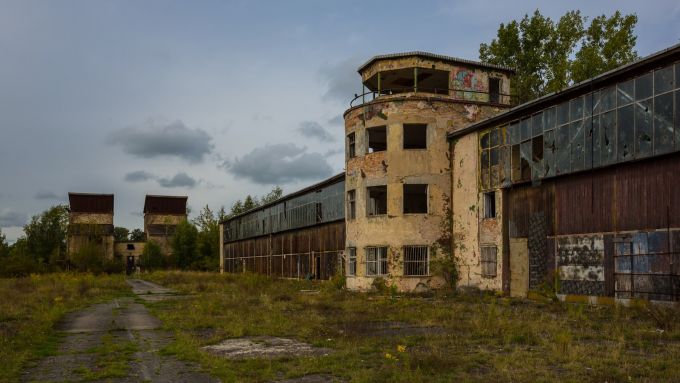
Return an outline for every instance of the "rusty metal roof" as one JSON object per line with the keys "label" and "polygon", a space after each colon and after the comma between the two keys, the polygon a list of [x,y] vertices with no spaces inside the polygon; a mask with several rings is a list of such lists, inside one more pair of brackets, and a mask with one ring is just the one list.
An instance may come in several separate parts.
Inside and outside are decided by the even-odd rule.
{"label": "rusty metal roof", "polygon": [[71,212],[84,213],[92,213],[113,214],[114,210],[114,194],[100,194],[78,193],[68,192],[69,202]]}
{"label": "rusty metal roof", "polygon": [[179,214],[183,215],[187,214],[186,206],[188,198],[187,196],[174,196],[152,195],[147,195],[145,199],[144,210],[144,214]]}
{"label": "rusty metal roof", "polygon": [[374,56],[358,68],[358,72],[360,73],[367,67],[376,61],[402,58],[407,57],[420,57],[428,59],[436,60],[458,64],[470,65],[514,73],[514,69],[509,67],[459,58],[455,57],[437,54],[421,51],[413,51],[409,52],[387,54]]}

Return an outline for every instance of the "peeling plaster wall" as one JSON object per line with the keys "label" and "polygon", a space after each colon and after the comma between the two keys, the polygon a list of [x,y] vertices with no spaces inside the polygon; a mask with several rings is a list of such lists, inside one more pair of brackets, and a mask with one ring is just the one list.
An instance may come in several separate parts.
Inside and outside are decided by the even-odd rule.
{"label": "peeling plaster wall", "polygon": [[[101,246],[102,252],[106,258],[112,259],[114,255],[114,238],[112,233],[113,219],[113,214],[93,213],[77,213],[71,212],[69,216],[69,230],[67,238],[67,253],[71,255],[78,252],[86,245],[93,242]],[[93,233],[85,234],[78,234],[72,225],[77,225],[92,226]]]}
{"label": "peeling plaster wall", "polygon": [[70,224],[104,224],[113,225],[113,214],[87,213],[70,213]]}
{"label": "peeling plaster wall", "polygon": [[164,254],[168,255],[172,254],[172,250],[170,243],[171,236],[150,234],[149,225],[178,225],[181,221],[188,219],[186,215],[178,214],[145,214],[144,219],[144,230],[146,234],[147,241],[152,240],[159,244]]}

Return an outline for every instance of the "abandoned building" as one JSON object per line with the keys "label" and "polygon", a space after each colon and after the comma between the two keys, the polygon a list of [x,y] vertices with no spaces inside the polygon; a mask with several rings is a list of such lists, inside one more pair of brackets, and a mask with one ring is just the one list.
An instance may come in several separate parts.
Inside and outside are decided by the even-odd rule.
{"label": "abandoned building", "polygon": [[453,191],[453,245],[461,264],[462,284],[499,289],[514,296],[523,296],[544,284],[555,287],[561,298],[595,301],[635,298],[666,301],[680,299],[680,152],[680,44],[557,92],[518,106],[506,112],[450,133]]}
{"label": "abandoned building", "polygon": [[68,193],[70,210],[69,217],[67,241],[67,252],[70,257],[89,246],[94,246],[100,250],[106,258],[113,258],[114,254],[113,218],[114,216],[114,196],[109,194]]}
{"label": "abandoned building", "polygon": [[172,250],[170,241],[175,232],[176,226],[183,221],[187,219],[187,196],[175,196],[147,195],[145,199],[144,208],[144,230],[147,241],[153,241],[159,244],[164,254],[168,255],[172,254]]}
{"label": "abandoned building", "polygon": [[446,135],[482,118],[494,115],[510,107],[510,77],[514,71],[508,68],[422,52],[375,56],[358,69],[365,91],[355,98],[350,108],[345,112],[347,225],[346,256],[348,260],[347,288],[363,290],[369,288],[376,277],[382,277],[402,290],[412,291],[420,284],[435,288],[442,283],[431,271],[432,261],[444,255],[450,236],[446,223],[451,197],[451,178]]}
{"label": "abandoned building", "polygon": [[237,273],[246,271],[287,278],[306,278],[327,279],[336,273],[345,245],[345,221],[343,202],[345,175],[340,174],[319,183],[285,196],[273,202],[223,221],[220,226],[221,238],[220,266],[223,271]]}
{"label": "abandoned building", "polygon": [[[680,115],[680,44],[567,88],[515,107],[510,93],[513,71],[509,68],[420,52],[375,56],[359,68],[364,89],[345,112],[346,173],[222,223],[222,270],[233,272],[251,271],[286,277],[301,277],[309,273],[326,277],[330,274],[319,271],[313,253],[329,250],[341,254],[348,289],[367,290],[378,277],[404,291],[439,287],[443,282],[438,267],[453,257],[457,263],[461,284],[522,297],[539,288],[555,288],[562,299],[580,299],[593,302],[621,299],[679,300],[680,292]],[[333,185],[333,209],[337,208],[336,188],[344,188],[344,210],[329,218],[326,204],[315,201],[316,192]],[[304,224],[292,224],[289,216],[293,198],[308,197]],[[324,248],[313,245],[328,238],[314,231],[332,224],[334,243]]]}

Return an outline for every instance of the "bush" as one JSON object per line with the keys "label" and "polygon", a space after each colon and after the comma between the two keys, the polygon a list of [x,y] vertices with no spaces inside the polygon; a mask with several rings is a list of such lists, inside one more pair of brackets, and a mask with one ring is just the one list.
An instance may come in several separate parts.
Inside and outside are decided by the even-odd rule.
{"label": "bush", "polygon": [[106,258],[102,247],[96,243],[90,242],[81,247],[79,251],[72,255],[70,260],[72,265],[77,271],[90,272],[97,274],[104,273],[112,274],[113,273],[121,273],[123,270],[123,265],[121,260],[116,258],[110,259]]}
{"label": "bush", "polygon": [[147,241],[146,245],[140,258],[140,263],[141,267],[147,270],[151,270],[163,268],[166,264],[161,248],[157,242],[151,241]]}
{"label": "bush", "polygon": [[33,273],[37,273],[45,271],[44,265],[37,262],[32,258],[27,256],[12,255],[7,257],[4,257],[0,263],[0,277],[17,277],[26,276]]}

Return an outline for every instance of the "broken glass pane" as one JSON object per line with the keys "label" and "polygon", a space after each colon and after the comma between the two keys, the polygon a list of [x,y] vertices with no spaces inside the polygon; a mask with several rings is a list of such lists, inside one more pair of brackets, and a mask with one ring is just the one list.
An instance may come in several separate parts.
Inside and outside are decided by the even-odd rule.
{"label": "broken glass pane", "polygon": [[666,153],[673,151],[674,143],[673,104],[673,93],[669,92],[655,97],[654,100],[654,152],[656,155]]}
{"label": "broken glass pane", "polygon": [[600,91],[600,111],[603,112],[608,111],[616,107],[616,86],[611,86]]}
{"label": "broken glass pane", "polygon": [[589,93],[584,96],[584,104],[583,108],[585,117],[588,117],[592,115],[593,103],[592,104],[593,98],[593,93]]}
{"label": "broken glass pane", "polygon": [[600,90],[595,92],[593,92],[592,100],[593,106],[592,105],[593,113],[594,114],[599,114],[601,111]]}
{"label": "broken glass pane", "polygon": [[582,119],[583,115],[583,97],[579,97],[572,100],[571,99],[570,106],[570,121],[574,121],[577,120]]}
{"label": "broken glass pane", "polygon": [[558,125],[562,125],[569,122],[569,104],[568,102],[564,102],[557,107],[557,121]]}
{"label": "broken glass pane", "polygon": [[534,180],[542,178],[543,174],[543,151],[544,147],[543,140],[543,134],[533,138],[532,141],[532,150],[531,173],[531,179]]}
{"label": "broken glass pane", "polygon": [[600,166],[601,138],[599,123],[600,121],[600,116],[596,116],[591,119],[586,120],[586,124],[591,124],[586,126],[587,135],[586,136],[586,168],[595,168]]}
{"label": "broken glass pane", "polygon": [[555,175],[555,143],[554,130],[544,132],[544,148],[543,152],[544,158],[544,169],[543,171],[544,177],[550,177]]}
{"label": "broken glass pane", "polygon": [[593,119],[589,117],[583,120],[584,142],[584,168],[589,169],[593,167],[593,150],[594,132]]}
{"label": "broken glass pane", "polygon": [[673,67],[669,65],[668,67],[657,70],[654,73],[654,90],[656,95],[672,90],[674,86],[673,75]]}
{"label": "broken glass pane", "polygon": [[653,106],[652,101],[650,98],[649,100],[639,101],[635,103],[635,127],[636,137],[635,158],[641,158],[652,155],[652,143],[653,137],[652,126]]}
{"label": "broken glass pane", "polygon": [[490,180],[489,157],[489,150],[482,150],[480,154],[481,176],[482,185],[482,189],[488,189],[490,186]]}
{"label": "broken glass pane", "polygon": [[510,150],[510,146],[500,146],[501,154],[500,162],[501,168],[501,172],[499,176],[500,186],[502,187],[506,187],[511,185],[511,169]]}
{"label": "broken glass pane", "polygon": [[556,148],[555,153],[555,159],[556,175],[564,174],[570,172],[570,148],[569,144],[570,134],[570,129],[569,125],[564,125],[556,129],[556,133],[557,135],[555,144]]}
{"label": "broken glass pane", "polygon": [[532,116],[532,137],[542,134],[543,130],[543,115],[542,113],[538,113]]}
{"label": "broken glass pane", "polygon": [[520,121],[521,140],[523,141],[528,139],[531,138],[531,126],[530,122],[531,122],[529,118],[526,118]]}
{"label": "broken glass pane", "polygon": [[531,166],[530,168],[532,152],[531,154],[532,144],[530,139],[521,143],[520,147],[521,167],[521,177],[522,181],[527,181],[531,179]]}
{"label": "broken glass pane", "polygon": [[634,105],[629,105],[618,109],[618,137],[617,141],[618,145],[618,161],[626,161],[633,158],[634,148]]}
{"label": "broken glass pane", "polygon": [[511,153],[511,160],[512,172],[511,179],[512,177],[512,182],[516,182],[521,181],[521,163],[520,146],[521,145],[517,144],[512,146]]}
{"label": "broken glass pane", "polygon": [[480,141],[480,145],[482,149],[485,149],[490,147],[490,136],[489,138],[490,132],[489,131],[481,133]]}
{"label": "broken glass pane", "polygon": [[490,165],[493,166],[498,165],[499,163],[499,148],[497,147],[493,147],[495,148],[490,149]]}
{"label": "broken glass pane", "polygon": [[509,125],[508,131],[509,143],[512,145],[519,144],[520,140],[519,122],[514,122]]}
{"label": "broken glass pane", "polygon": [[584,137],[583,120],[571,122],[570,135],[571,159],[571,171],[574,172],[579,171],[584,169]]}
{"label": "broken glass pane", "polygon": [[494,147],[500,145],[500,130],[499,128],[495,128],[490,131],[490,147]]}
{"label": "broken glass pane", "polygon": [[635,79],[635,99],[640,100],[648,98],[652,96],[653,81],[652,72],[648,73]]}
{"label": "broken glass pane", "polygon": [[611,111],[601,115],[600,125],[601,151],[601,165],[607,165],[612,164],[616,162],[616,111]]}
{"label": "broken glass pane", "polygon": [[627,104],[631,103],[633,101],[634,87],[634,80],[630,80],[622,83],[617,84],[617,94],[618,106],[620,107]]}
{"label": "broken glass pane", "polygon": [[543,127],[545,131],[552,130],[555,126],[556,110],[555,106],[545,110],[543,113],[544,118]]}

